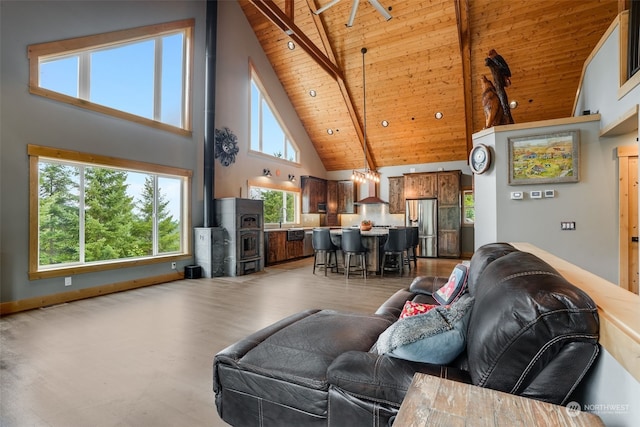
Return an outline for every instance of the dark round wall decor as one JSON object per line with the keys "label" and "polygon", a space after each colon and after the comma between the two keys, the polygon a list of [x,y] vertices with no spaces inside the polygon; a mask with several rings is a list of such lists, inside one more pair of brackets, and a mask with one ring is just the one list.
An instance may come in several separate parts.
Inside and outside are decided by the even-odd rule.
{"label": "dark round wall decor", "polygon": [[222,165],[227,166],[235,162],[235,157],[240,149],[237,146],[237,138],[228,127],[224,127],[224,129],[215,129],[215,158],[219,158]]}

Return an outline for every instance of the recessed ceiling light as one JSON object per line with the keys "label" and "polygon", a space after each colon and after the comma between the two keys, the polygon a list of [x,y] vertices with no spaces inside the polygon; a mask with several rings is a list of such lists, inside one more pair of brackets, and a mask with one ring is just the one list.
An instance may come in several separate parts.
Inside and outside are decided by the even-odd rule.
{"label": "recessed ceiling light", "polygon": [[332,134],[334,133],[332,129],[327,129],[327,133],[330,135],[334,135]]}
{"label": "recessed ceiling light", "polygon": [[387,120],[383,120],[381,123],[383,127],[387,127],[389,126],[389,122]]}
{"label": "recessed ceiling light", "polygon": [[514,109],[518,107],[518,102],[515,100],[514,100],[509,103],[510,108]]}
{"label": "recessed ceiling light", "polygon": [[435,116],[435,118],[439,120],[443,118],[443,113],[441,112],[436,112],[434,116]]}
{"label": "recessed ceiling light", "polygon": [[312,90],[309,91],[309,95],[312,97],[315,97],[317,95],[316,91],[312,89]]}
{"label": "recessed ceiling light", "polygon": [[296,47],[294,42],[292,41],[288,41],[287,46],[290,50],[294,50],[295,48]]}

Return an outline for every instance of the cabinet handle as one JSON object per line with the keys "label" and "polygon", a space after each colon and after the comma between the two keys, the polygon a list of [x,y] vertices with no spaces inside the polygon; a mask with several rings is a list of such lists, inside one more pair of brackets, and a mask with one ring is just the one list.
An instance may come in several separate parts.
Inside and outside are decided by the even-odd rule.
{"label": "cabinet handle", "polygon": [[631,236],[631,241],[633,242],[637,242],[639,241],[639,237],[637,236],[633,236],[632,238]]}

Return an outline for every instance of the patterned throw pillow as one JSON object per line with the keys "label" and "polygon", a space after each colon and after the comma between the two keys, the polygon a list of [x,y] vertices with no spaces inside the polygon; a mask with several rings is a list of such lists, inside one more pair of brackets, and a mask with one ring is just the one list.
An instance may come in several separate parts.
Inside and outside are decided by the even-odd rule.
{"label": "patterned throw pillow", "polygon": [[438,305],[427,304],[410,301],[406,301],[404,305],[403,309],[399,317],[401,319],[412,316],[423,314],[436,307]]}
{"label": "patterned throw pillow", "polygon": [[466,291],[468,268],[463,264],[456,265],[451,274],[447,283],[435,292],[432,296],[439,304],[444,305],[450,304]]}

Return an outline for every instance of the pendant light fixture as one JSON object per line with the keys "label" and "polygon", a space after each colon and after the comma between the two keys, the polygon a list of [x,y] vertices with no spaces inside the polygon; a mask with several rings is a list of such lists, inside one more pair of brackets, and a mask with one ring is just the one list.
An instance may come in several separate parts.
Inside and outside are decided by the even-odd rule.
{"label": "pendant light fixture", "polygon": [[375,184],[380,181],[380,176],[378,172],[369,168],[367,160],[367,127],[366,104],[366,87],[365,64],[365,55],[367,52],[367,48],[363,47],[361,50],[362,55],[363,73],[362,71],[363,83],[363,139],[364,161],[364,167],[362,171],[358,170],[353,170],[351,178],[354,182],[364,183],[369,181]]}

